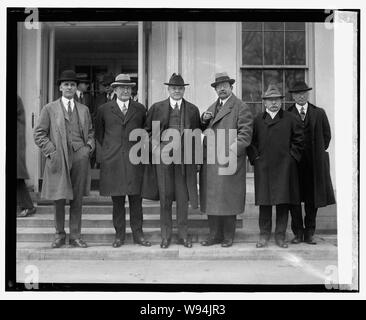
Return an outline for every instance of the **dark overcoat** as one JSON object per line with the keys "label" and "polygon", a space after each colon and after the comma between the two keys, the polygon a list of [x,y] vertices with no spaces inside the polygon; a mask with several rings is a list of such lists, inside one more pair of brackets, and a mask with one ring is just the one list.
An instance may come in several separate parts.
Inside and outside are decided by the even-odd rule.
{"label": "dark overcoat", "polygon": [[[300,186],[303,191],[301,195],[301,200],[303,201],[309,197],[314,200],[314,205],[316,208],[330,205],[335,203],[334,191],[330,175],[330,170],[329,155],[327,151],[331,140],[331,132],[328,119],[324,110],[308,102],[308,108],[306,116],[308,119],[310,127],[311,141],[311,154],[309,157],[312,161],[314,186]],[[294,113],[299,119],[300,116],[295,105],[289,107],[288,111]],[[311,194],[309,195],[304,194],[304,192],[308,192],[310,190]],[[309,179],[302,179],[305,181]]]}
{"label": "dark overcoat", "polygon": [[299,181],[298,177],[297,162],[300,161],[304,141],[301,123],[293,114],[281,109],[273,120],[267,112],[260,113],[255,119],[254,124],[252,143],[248,150],[248,156],[252,165],[254,165],[255,195],[255,205],[299,204],[300,200]]}
{"label": "dark overcoat", "polygon": [[96,138],[101,146],[100,189],[100,194],[104,196],[137,195],[141,194],[141,189],[143,174],[143,164],[132,164],[129,157],[130,149],[138,142],[134,141],[130,141],[129,136],[134,129],[143,129],[146,118],[146,108],[141,104],[132,100],[129,101],[129,106],[126,115],[123,115],[115,99],[99,107],[96,117]]}
{"label": "dark overcoat", "polygon": [[[71,164],[69,162],[67,140],[65,120],[68,118],[68,113],[63,111],[64,106],[62,104],[61,97],[43,107],[41,111],[37,126],[34,131],[34,138],[36,145],[40,148],[46,159],[43,178],[41,197],[49,200],[68,199],[73,200],[73,191],[71,182],[70,171]],[[91,153],[95,148],[94,131],[88,107],[79,103],[74,100],[76,110],[78,114],[79,126],[85,145],[90,145],[92,149]],[[90,190],[91,175],[90,170],[90,162],[87,171],[88,178],[85,185],[81,186],[83,195],[88,195]]]}
{"label": "dark overcoat", "polygon": [[[236,215],[244,212],[245,207],[246,185],[246,148],[250,145],[252,136],[253,118],[252,114],[248,106],[233,94],[216,115],[208,124],[204,126],[204,129],[210,129],[217,140],[219,130],[225,133],[225,142],[215,148],[209,148],[206,137],[203,142],[203,163],[200,173],[200,203],[201,211],[209,215]],[[224,153],[234,157],[237,165],[234,172],[227,174],[220,174],[221,169],[227,169],[229,166],[218,159]],[[216,107],[219,102],[219,99],[206,110],[215,114]],[[209,164],[207,160],[208,152],[214,155],[214,164]],[[236,134],[236,138],[228,133],[231,128]],[[235,151],[235,145],[237,150]]]}
{"label": "dark overcoat", "polygon": [[25,131],[25,113],[23,104],[21,98],[17,95],[17,179],[29,179],[29,175],[26,166],[26,158],[25,154],[26,150]]}
{"label": "dark overcoat", "polygon": [[[170,98],[153,104],[148,111],[145,129],[148,133],[150,138],[150,145],[149,149],[151,153],[153,139],[158,145],[163,141],[161,140],[163,131],[169,128],[170,108]],[[190,204],[192,208],[198,208],[197,174],[197,166],[195,162],[195,155],[194,148],[195,144],[193,142],[190,152],[192,155],[192,164],[184,164],[183,168]],[[142,197],[147,199],[156,200],[160,200],[158,187],[156,166],[160,164],[151,164],[145,166],[143,185]],[[190,129],[192,130],[201,128],[199,109],[194,105],[184,99],[183,100],[181,106],[181,127],[185,129]],[[160,121],[160,131],[158,136],[154,137],[152,134],[152,121]],[[183,158],[185,153],[186,155],[189,150],[183,150]],[[182,142],[184,138],[184,134],[182,134]],[[170,190],[166,192],[172,192]]]}

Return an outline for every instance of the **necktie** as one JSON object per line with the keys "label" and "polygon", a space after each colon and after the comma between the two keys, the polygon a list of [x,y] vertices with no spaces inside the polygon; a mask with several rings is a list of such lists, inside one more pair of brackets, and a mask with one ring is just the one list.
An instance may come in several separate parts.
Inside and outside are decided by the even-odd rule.
{"label": "necktie", "polygon": [[221,100],[220,103],[217,109],[217,113],[219,113],[223,105],[223,103]]}
{"label": "necktie", "polygon": [[175,106],[174,110],[177,111],[179,111],[179,106],[177,102],[175,105]]}
{"label": "necktie", "polygon": [[304,121],[305,119],[306,113],[305,115],[304,107],[301,107],[300,112],[301,120]]}
{"label": "necktie", "polygon": [[127,108],[125,104],[123,104],[122,111],[123,114],[125,115],[127,111]]}
{"label": "necktie", "polygon": [[70,119],[71,119],[72,113],[71,105],[71,101],[69,99],[68,106],[68,114]]}

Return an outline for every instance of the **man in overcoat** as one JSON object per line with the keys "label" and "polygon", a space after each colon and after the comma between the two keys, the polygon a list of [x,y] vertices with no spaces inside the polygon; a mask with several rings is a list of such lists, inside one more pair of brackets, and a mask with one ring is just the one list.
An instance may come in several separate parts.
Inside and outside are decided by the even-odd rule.
{"label": "man in overcoat", "polygon": [[292,114],[281,109],[281,100],[283,97],[275,85],[270,85],[262,98],[263,98],[266,110],[258,115],[254,122],[253,137],[251,145],[248,150],[248,156],[254,168],[255,188],[255,204],[259,206],[259,221],[260,237],[256,247],[261,248],[267,246],[272,230],[272,206],[276,206],[276,219],[275,240],[278,247],[287,248],[288,246],[285,240],[290,204],[298,204],[300,200],[298,181],[297,163],[300,159],[303,146],[303,135],[300,121]]}
{"label": "man in overcoat", "polygon": [[[177,206],[177,211],[178,243],[183,245],[188,248],[192,248],[192,242],[188,234],[188,203],[193,208],[198,208],[197,175],[197,167],[193,150],[186,150],[183,143],[184,139],[184,129],[200,129],[200,118],[199,109],[194,105],[183,98],[186,84],[181,75],[173,73],[168,83],[164,84],[168,86],[169,98],[153,104],[148,111],[145,129],[149,134],[151,143],[151,147],[156,146],[152,151],[152,158],[159,159],[159,162],[145,168],[145,176],[149,177],[152,172],[153,179],[144,179],[143,197],[149,198],[150,189],[154,189],[154,176],[157,181],[157,196],[154,200],[160,199],[160,216],[161,234],[162,240],[160,244],[161,248],[168,248],[170,244],[172,235],[172,203],[175,199]],[[163,138],[168,129],[176,132],[180,140],[171,142],[175,144],[174,149],[179,151],[180,156],[174,157],[172,163],[166,163],[163,158],[170,143]],[[160,127],[160,131],[155,136],[153,130],[153,122],[159,123]],[[192,154],[192,163],[185,163],[186,154]],[[193,142],[192,149],[193,149],[195,144]]]}
{"label": "man in overcoat", "polygon": [[301,200],[304,204],[305,210],[305,219],[303,220],[301,204],[292,205],[290,209],[292,220],[292,229],[295,235],[292,243],[297,244],[303,241],[314,246],[316,242],[313,237],[316,229],[316,217],[318,208],[327,206],[335,203],[334,193],[330,175],[329,155],[327,151],[331,140],[331,132],[328,119],[324,110],[308,102],[309,92],[312,88],[308,87],[306,83],[302,81],[294,84],[290,91],[296,103],[287,110],[301,120],[303,128],[305,140],[305,146],[299,166],[299,173]]}
{"label": "man in overcoat", "polygon": [[[253,116],[247,105],[232,93],[234,80],[229,77],[227,73],[216,73],[215,82],[211,84],[219,97],[207,110],[202,116],[202,123],[203,129],[209,129],[216,140],[216,144],[208,144],[208,137],[204,137],[203,150],[203,163],[200,173],[200,207],[202,212],[207,214],[210,232],[208,239],[200,243],[206,247],[220,242],[223,247],[230,247],[233,243],[236,225],[236,215],[243,213],[245,206],[246,184],[246,149],[250,144],[252,136]],[[224,163],[218,158],[222,158],[222,152],[229,156],[229,167],[231,162],[235,165],[233,172],[223,173],[223,169],[228,169],[228,163]],[[219,134],[224,134],[226,140],[220,141]],[[230,136],[233,131],[236,136]],[[213,158],[210,162],[207,158]]]}
{"label": "man in overcoat", "polygon": [[129,139],[130,132],[136,129],[143,129],[146,118],[146,110],[145,106],[131,99],[131,95],[132,87],[137,84],[131,81],[129,75],[125,74],[119,74],[111,85],[114,89],[117,96],[117,100],[112,100],[99,107],[96,118],[96,138],[101,147],[100,190],[101,196],[111,196],[113,204],[113,223],[116,233],[115,239],[112,245],[115,249],[124,244],[126,228],[125,207],[125,197],[128,196],[130,213],[130,224],[133,236],[133,242],[145,246],[151,246],[150,242],[144,239],[142,227],[143,223],[143,215],[142,206],[141,189],[143,174],[143,164],[133,164],[130,160],[129,156],[131,147],[136,143]]}
{"label": "man in overcoat", "polygon": [[[101,82],[102,86],[102,92],[96,96],[94,104],[94,114],[91,115],[95,122],[95,120],[98,109],[100,106],[112,100],[116,100],[117,97],[111,84],[114,82],[115,78],[112,74],[105,74]],[[96,141],[95,159],[97,166],[95,167],[99,168],[100,167],[101,157],[101,147],[97,139]]]}
{"label": "man in overcoat", "polygon": [[55,219],[56,237],[51,247],[57,248],[65,244],[66,233],[64,229],[65,217],[65,206],[66,200],[70,200],[70,219],[69,223],[70,233],[69,242],[71,246],[86,248],[87,244],[81,237],[81,227],[82,205],[83,196],[89,194],[91,178],[89,158],[95,147],[93,127],[88,107],[74,100],[78,80],[73,70],[65,70],[61,75],[58,81],[59,88],[62,93],[62,97],[44,106],[41,111],[37,126],[34,131],[34,139],[36,144],[41,150],[46,159],[43,177],[41,197],[55,201]]}
{"label": "man in overcoat", "polygon": [[35,213],[36,209],[34,206],[25,182],[25,179],[29,179],[29,175],[26,166],[26,161],[25,152],[26,148],[25,127],[25,113],[23,104],[21,98],[17,95],[17,205],[19,209],[17,216],[20,217],[26,217],[31,215]]}

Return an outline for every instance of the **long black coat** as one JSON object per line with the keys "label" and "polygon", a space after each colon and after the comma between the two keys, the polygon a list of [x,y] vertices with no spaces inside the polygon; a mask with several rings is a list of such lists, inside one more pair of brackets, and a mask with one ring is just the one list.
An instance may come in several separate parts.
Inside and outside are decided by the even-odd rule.
{"label": "long black coat", "polygon": [[[169,97],[168,99],[158,102],[152,105],[147,114],[145,129],[148,133],[150,137],[150,143],[154,140],[160,144],[163,131],[169,128],[169,120],[171,107]],[[191,152],[192,156],[192,164],[184,164],[184,171],[189,200],[192,208],[198,208],[197,173],[197,166],[195,162],[194,144],[193,143]],[[145,168],[142,192],[142,197],[148,199],[155,200],[159,200],[160,197],[158,187],[156,165],[148,164]],[[183,129],[201,129],[199,109],[194,105],[183,99],[181,107],[181,124]],[[160,121],[160,136],[156,137],[152,136],[152,121]],[[183,150],[183,157],[186,152],[189,150]],[[151,144],[150,147],[150,152],[151,151]]]}
{"label": "long black coat", "polygon": [[99,107],[96,118],[96,138],[101,146],[100,190],[100,194],[104,196],[133,195],[137,195],[141,193],[141,189],[143,174],[143,165],[139,164],[135,165],[130,162],[129,155],[130,149],[138,142],[134,141],[129,141],[129,135],[132,130],[139,128],[144,128],[144,124],[146,119],[146,108],[142,104],[130,100],[128,110],[124,117],[115,99]]}
{"label": "long black coat", "polygon": [[23,104],[21,98],[17,95],[17,179],[29,179],[29,175],[26,166],[26,158],[25,154],[26,150],[25,131],[25,113]]}
{"label": "long black coat", "polygon": [[280,110],[273,120],[267,112],[260,113],[256,118],[254,122],[253,136],[251,145],[248,150],[248,156],[254,168],[255,188],[255,205],[262,205],[293,204],[300,204],[300,196],[297,163],[300,159],[303,148],[303,132],[301,122],[293,114],[286,111]]}
{"label": "long black coat", "polygon": [[[325,112],[323,109],[309,103],[308,104],[308,108],[306,116],[308,119],[310,125],[311,141],[311,154],[309,158],[312,159],[313,177],[314,185],[310,186],[300,186],[303,191],[301,195],[301,200],[303,201],[309,197],[313,199],[316,208],[334,204],[335,202],[334,192],[331,180],[330,173],[329,155],[327,151],[331,140],[331,132],[329,122]],[[293,113],[300,119],[299,114],[295,105],[289,107],[288,111]],[[304,193],[309,191],[313,194],[308,195]]]}

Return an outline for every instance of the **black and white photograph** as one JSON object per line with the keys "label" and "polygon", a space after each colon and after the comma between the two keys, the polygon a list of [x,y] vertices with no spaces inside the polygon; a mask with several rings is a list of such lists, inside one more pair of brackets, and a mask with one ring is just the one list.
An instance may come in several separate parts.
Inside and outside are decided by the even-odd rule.
{"label": "black and white photograph", "polygon": [[[61,291],[94,292],[120,292],[120,297],[160,299],[154,293],[166,293],[165,300],[183,293],[200,293],[203,299],[211,299],[210,293],[242,293],[239,300],[254,293],[272,292],[299,293],[355,294],[362,293],[360,282],[362,243],[360,199],[360,162],[361,99],[364,94],[360,83],[362,51],[360,32],[362,10],[356,1],[329,9],[329,5],[304,8],[286,3],[274,8],[259,2],[257,7],[234,3],[227,7],[192,4],[190,8],[161,2],[155,7],[137,1],[135,6],[107,2],[105,7],[63,5],[31,8],[9,4],[3,8],[7,21],[4,25],[4,123],[4,221],[5,291],[32,296],[32,292],[48,292],[56,297]],[[200,308],[176,310],[172,307],[165,316],[178,317],[177,312],[208,313]],[[140,315],[157,315],[160,309],[147,305],[139,310]],[[224,315],[225,306],[214,305],[209,315]]]}

